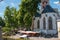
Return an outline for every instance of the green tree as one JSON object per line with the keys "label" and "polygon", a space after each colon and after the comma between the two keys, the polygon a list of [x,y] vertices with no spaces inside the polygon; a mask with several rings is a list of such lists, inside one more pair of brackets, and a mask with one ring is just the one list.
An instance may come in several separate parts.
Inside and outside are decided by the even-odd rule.
{"label": "green tree", "polygon": [[10,31],[14,28],[17,28],[18,27],[17,14],[16,8],[12,7],[11,9],[9,6],[7,6],[4,13],[5,23],[5,27],[3,28],[3,32],[5,30],[6,31]]}
{"label": "green tree", "polygon": [[2,17],[0,17],[0,26],[4,27],[5,26],[4,19],[3,21]]}
{"label": "green tree", "polygon": [[11,26],[16,27],[18,27],[18,23],[17,20],[18,22],[17,17],[17,13],[18,15],[16,8],[12,7],[11,10]]}
{"label": "green tree", "polygon": [[33,29],[33,25],[34,21],[33,18],[34,20],[33,16],[37,13],[38,8],[38,4],[42,1],[40,0],[22,0],[22,2],[20,6],[20,9],[23,9],[24,11],[29,13],[30,16],[31,14],[32,20],[31,29]]}
{"label": "green tree", "polygon": [[18,17],[18,23],[20,27],[24,27],[25,26],[24,22],[23,18],[24,20],[25,11],[23,9],[19,9],[17,19]]}
{"label": "green tree", "polygon": [[7,6],[5,12],[4,13],[5,23],[6,25],[4,26],[8,27],[12,27],[10,26],[11,18],[11,12],[9,6]]}
{"label": "green tree", "polygon": [[36,15],[34,14],[36,14],[38,9],[38,5],[40,2],[40,0],[22,0],[21,5],[19,5],[19,10],[17,12],[16,8],[12,7],[11,9],[8,5],[6,8],[5,13],[4,11],[5,23],[6,25],[4,26],[11,27],[25,27],[26,25],[27,28],[31,26],[32,30],[33,29],[33,25],[34,19],[33,21],[34,18],[32,17]]}
{"label": "green tree", "polygon": [[28,14],[30,13],[26,13],[24,17],[24,20],[25,26],[27,29],[28,30],[29,30],[32,22],[32,17]]}
{"label": "green tree", "polygon": [[11,9],[9,6],[7,6],[4,14],[6,26],[9,27],[18,27],[17,16],[17,12],[16,8],[12,7]]}

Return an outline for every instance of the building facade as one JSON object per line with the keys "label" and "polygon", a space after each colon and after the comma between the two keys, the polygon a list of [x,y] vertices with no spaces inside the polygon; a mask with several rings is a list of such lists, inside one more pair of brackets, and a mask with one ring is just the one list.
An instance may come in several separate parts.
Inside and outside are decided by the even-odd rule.
{"label": "building facade", "polygon": [[49,0],[41,0],[41,13],[36,13],[36,15],[34,17],[34,31],[41,32],[47,34],[49,34],[54,35],[58,33],[57,20],[58,16],[58,12],[55,12],[57,11],[53,9],[49,4]]}

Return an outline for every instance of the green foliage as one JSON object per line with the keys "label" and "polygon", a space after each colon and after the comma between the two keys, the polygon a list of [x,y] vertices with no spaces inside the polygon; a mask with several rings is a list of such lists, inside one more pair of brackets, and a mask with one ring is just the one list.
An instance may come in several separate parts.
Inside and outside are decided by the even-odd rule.
{"label": "green foliage", "polygon": [[17,28],[18,27],[18,23],[17,20],[18,22],[17,17],[17,12],[15,8],[14,7],[10,8],[8,5],[5,10],[4,15],[5,21],[4,19],[5,23],[5,27],[3,27],[3,31],[5,32],[6,30],[7,32],[11,31],[12,28]]}
{"label": "green foliage", "polygon": [[29,27],[31,26],[32,22],[33,18],[32,20],[33,16],[37,13],[38,8],[38,4],[39,4],[41,0],[22,0],[20,7],[19,5],[20,9],[20,16],[21,14],[20,18],[20,22],[21,26],[22,24]]}
{"label": "green foliage", "polygon": [[30,28],[32,21],[32,17],[28,14],[30,13],[26,13],[24,17],[24,22],[26,27],[29,28]]}
{"label": "green foliage", "polygon": [[23,18],[24,18],[25,13],[22,9],[17,12],[19,12],[17,17],[18,19],[18,23],[20,27],[24,27],[24,22]]}
{"label": "green foliage", "polygon": [[2,30],[4,32],[9,32],[11,29],[8,27],[3,27]]}
{"label": "green foliage", "polygon": [[7,6],[4,14],[5,19],[5,23],[6,25],[4,26],[10,27],[11,17],[11,12],[9,6]]}
{"label": "green foliage", "polygon": [[[27,13],[29,13],[30,17],[28,18],[26,18],[26,14],[25,13],[25,18],[24,19],[25,25],[29,25],[30,26],[29,24],[31,24],[31,27],[33,27],[33,21],[34,23],[33,16],[35,16],[35,13],[36,15],[38,8],[39,10],[38,5],[41,1],[42,0],[22,0],[22,2],[20,6],[20,10],[22,10],[26,12]],[[30,21],[26,19],[28,19],[31,18],[33,20],[31,21],[32,23],[27,22]],[[28,17],[28,16],[27,15],[27,17]],[[26,20],[27,20],[27,21],[26,22]],[[34,28],[32,28],[32,29],[33,29]]]}
{"label": "green foliage", "polygon": [[11,10],[11,17],[12,15],[11,20],[11,26],[17,27],[18,25],[18,23],[17,20],[18,22],[17,18],[17,14],[18,14],[16,10],[16,8],[12,7]]}
{"label": "green foliage", "polygon": [[41,0],[22,0],[21,6],[21,10],[22,8],[23,10],[28,12],[32,15],[31,16],[35,15],[35,13],[36,13],[38,8],[38,4],[39,4]]}
{"label": "green foliage", "polygon": [[[20,7],[19,5],[19,10],[17,12],[16,8],[12,7],[11,9],[8,5],[5,10],[4,15],[5,21],[4,19],[5,23],[5,27],[6,27],[8,28],[4,28],[2,29],[7,31],[9,29],[10,30],[13,26],[13,28],[22,27],[30,28],[30,26],[31,26],[33,21],[33,17],[37,12],[38,8],[38,4],[39,4],[41,0],[22,0]],[[1,24],[2,24],[2,23],[1,22]]]}
{"label": "green foliage", "polygon": [[5,26],[5,23],[3,19],[2,18],[1,16],[0,19],[0,26],[3,26],[1,27]]}
{"label": "green foliage", "polygon": [[14,7],[10,8],[11,7],[7,6],[4,14],[5,20],[6,25],[5,26],[10,27],[14,26],[12,27],[17,27],[17,17],[16,19],[17,15],[17,12],[15,8]]}

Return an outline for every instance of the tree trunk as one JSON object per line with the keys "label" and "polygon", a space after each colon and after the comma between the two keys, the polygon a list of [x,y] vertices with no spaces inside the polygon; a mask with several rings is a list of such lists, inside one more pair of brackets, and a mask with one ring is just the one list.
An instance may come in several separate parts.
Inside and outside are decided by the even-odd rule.
{"label": "tree trunk", "polygon": [[31,29],[33,32],[34,28],[34,17],[32,17],[32,22]]}

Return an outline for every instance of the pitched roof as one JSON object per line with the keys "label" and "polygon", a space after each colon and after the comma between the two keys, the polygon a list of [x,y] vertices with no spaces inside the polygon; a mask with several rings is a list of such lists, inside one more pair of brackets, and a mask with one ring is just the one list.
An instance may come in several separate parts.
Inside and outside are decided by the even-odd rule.
{"label": "pitched roof", "polygon": [[53,8],[49,5],[47,5],[42,12],[43,13],[47,13],[52,12],[56,13]]}

